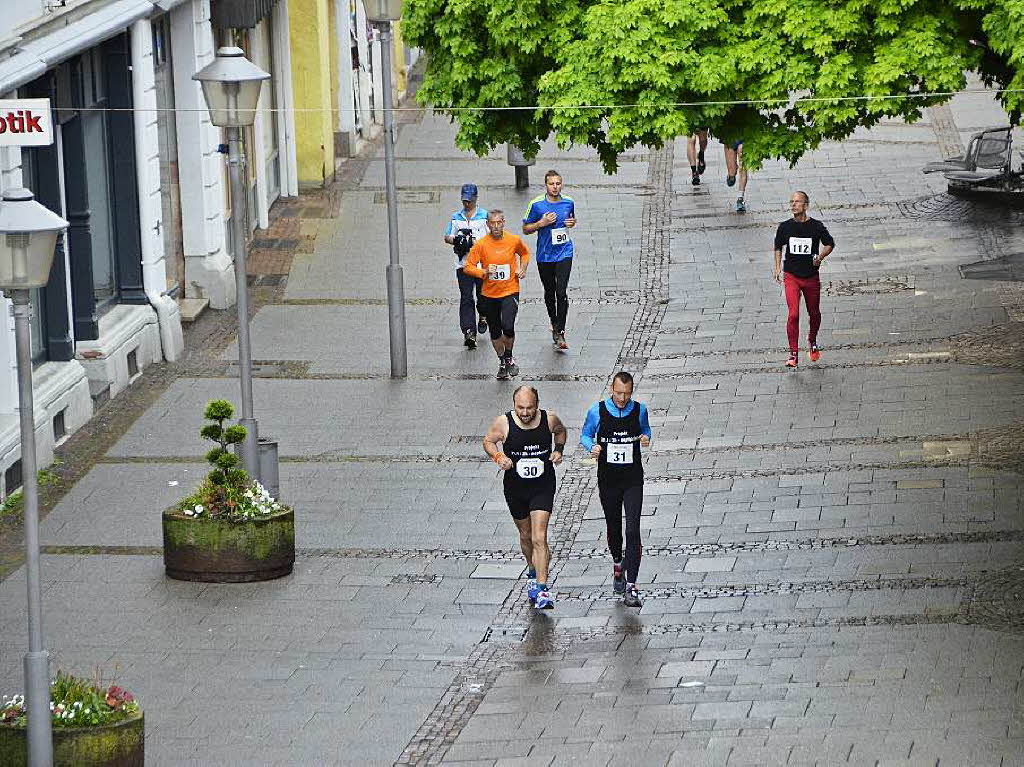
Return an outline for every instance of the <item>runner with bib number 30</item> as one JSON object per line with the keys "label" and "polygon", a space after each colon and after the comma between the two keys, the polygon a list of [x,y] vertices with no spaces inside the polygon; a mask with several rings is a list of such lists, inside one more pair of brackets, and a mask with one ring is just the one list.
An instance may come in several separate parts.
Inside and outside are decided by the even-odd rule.
{"label": "runner with bib number 30", "polygon": [[533,386],[524,385],[517,388],[513,395],[513,408],[493,421],[483,441],[484,450],[504,472],[503,482],[506,501],[519,533],[520,545],[528,567],[528,597],[538,609],[552,609],[555,603],[547,588],[550,554],[547,538],[548,524],[553,507],[556,484],[554,466],[561,462],[567,436],[565,427],[554,411],[539,410],[539,394]]}

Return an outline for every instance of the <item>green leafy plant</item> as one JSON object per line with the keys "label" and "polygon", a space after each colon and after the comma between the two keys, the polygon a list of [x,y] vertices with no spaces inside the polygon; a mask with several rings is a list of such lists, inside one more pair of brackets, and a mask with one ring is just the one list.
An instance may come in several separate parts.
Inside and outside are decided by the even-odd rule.
{"label": "green leafy plant", "polygon": [[212,469],[194,493],[181,501],[177,508],[184,516],[196,518],[204,517],[240,521],[256,518],[287,509],[278,503],[260,483],[252,479],[245,470],[239,467],[239,459],[229,448],[243,441],[247,433],[244,427],[236,425],[225,426],[225,422],[233,417],[234,409],[231,403],[225,400],[212,400],[207,405],[203,416],[210,422],[200,429],[201,436],[217,444],[205,456]]}
{"label": "green leafy plant", "polygon": [[[132,694],[120,686],[103,683],[97,674],[95,679],[89,680],[58,670],[50,688],[51,707],[54,727],[79,727],[112,724],[131,717],[140,712],[140,706]],[[0,698],[0,725],[24,728],[27,724],[27,710],[23,694]]]}
{"label": "green leafy plant", "polygon": [[[20,515],[23,507],[23,494],[21,488],[7,495],[0,504],[0,520],[10,517],[14,517]],[[50,469],[42,469],[37,472],[38,483],[41,488],[56,485],[60,483],[60,476],[55,472]],[[53,465],[56,466],[60,465],[61,461],[55,460]]]}
{"label": "green leafy plant", "polygon": [[450,115],[459,124],[458,146],[483,154],[504,142],[516,143],[530,157],[552,133],[560,146],[587,145],[596,149],[608,173],[614,170],[621,152],[638,145],[654,147],[707,126],[721,141],[744,141],[744,163],[753,170],[771,157],[794,162],[824,141],[837,141],[886,119],[918,120],[926,107],[949,100],[948,93],[965,87],[965,72],[976,71],[985,83],[1007,89],[999,97],[1014,122],[1019,121],[1024,95],[1024,0],[808,0],[798,3],[768,0],[497,0],[470,4],[459,0],[407,0],[402,22],[404,40],[427,51],[427,68],[416,98]]}

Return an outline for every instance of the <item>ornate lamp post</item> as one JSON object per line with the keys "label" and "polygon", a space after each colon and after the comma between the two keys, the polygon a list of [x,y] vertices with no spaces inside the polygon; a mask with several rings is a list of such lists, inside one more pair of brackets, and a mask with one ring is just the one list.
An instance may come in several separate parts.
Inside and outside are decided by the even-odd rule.
{"label": "ornate lamp post", "polygon": [[380,32],[382,51],[382,69],[386,191],[389,239],[389,263],[386,269],[392,378],[405,378],[407,374],[407,353],[403,271],[399,261],[399,238],[397,216],[397,200],[394,161],[394,119],[391,98],[392,89],[391,78],[392,34],[391,23],[401,18],[402,0],[365,0],[366,16]]}
{"label": "ornate lamp post", "polygon": [[52,763],[52,716],[50,709],[49,656],[44,648],[41,609],[37,463],[36,458],[30,327],[32,309],[29,291],[46,285],[54,256],[57,237],[68,226],[68,222],[35,201],[29,189],[17,188],[6,191],[0,203],[0,288],[13,302],[17,360],[25,538],[29,645],[24,660],[26,703],[28,719],[28,756],[31,767],[50,767]]}
{"label": "ornate lamp post", "polygon": [[239,370],[241,389],[241,417],[238,422],[246,428],[246,439],[240,445],[241,458],[245,469],[252,478],[261,479],[258,445],[258,425],[253,413],[252,374],[244,221],[245,201],[244,172],[245,158],[241,148],[241,128],[253,125],[263,82],[271,76],[245,58],[243,50],[236,47],[221,47],[213,61],[192,77],[201,83],[212,123],[216,126],[227,128],[228,142],[228,159],[234,248],[238,329]]}

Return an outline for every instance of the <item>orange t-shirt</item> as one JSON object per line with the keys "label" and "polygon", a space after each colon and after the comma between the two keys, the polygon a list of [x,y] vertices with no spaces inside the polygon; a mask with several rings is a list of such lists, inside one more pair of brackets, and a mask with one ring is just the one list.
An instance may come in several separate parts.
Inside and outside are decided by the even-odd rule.
{"label": "orange t-shirt", "polygon": [[489,234],[476,241],[466,258],[463,269],[465,274],[483,279],[481,292],[484,297],[499,298],[519,292],[519,280],[516,274],[516,258],[518,254],[521,266],[524,270],[529,260],[529,250],[519,236],[505,232],[499,240]]}

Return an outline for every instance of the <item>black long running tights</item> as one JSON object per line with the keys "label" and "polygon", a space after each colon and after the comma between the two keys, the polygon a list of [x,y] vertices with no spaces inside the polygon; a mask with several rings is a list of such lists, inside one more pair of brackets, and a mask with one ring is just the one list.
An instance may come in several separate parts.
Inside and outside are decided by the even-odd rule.
{"label": "black long running tights", "polygon": [[[640,522],[643,499],[643,484],[623,486],[599,484],[599,495],[606,521],[608,546],[614,560],[622,560],[627,582],[636,584],[642,557],[642,547],[640,537]],[[625,520],[625,555],[623,561],[623,516]]]}

